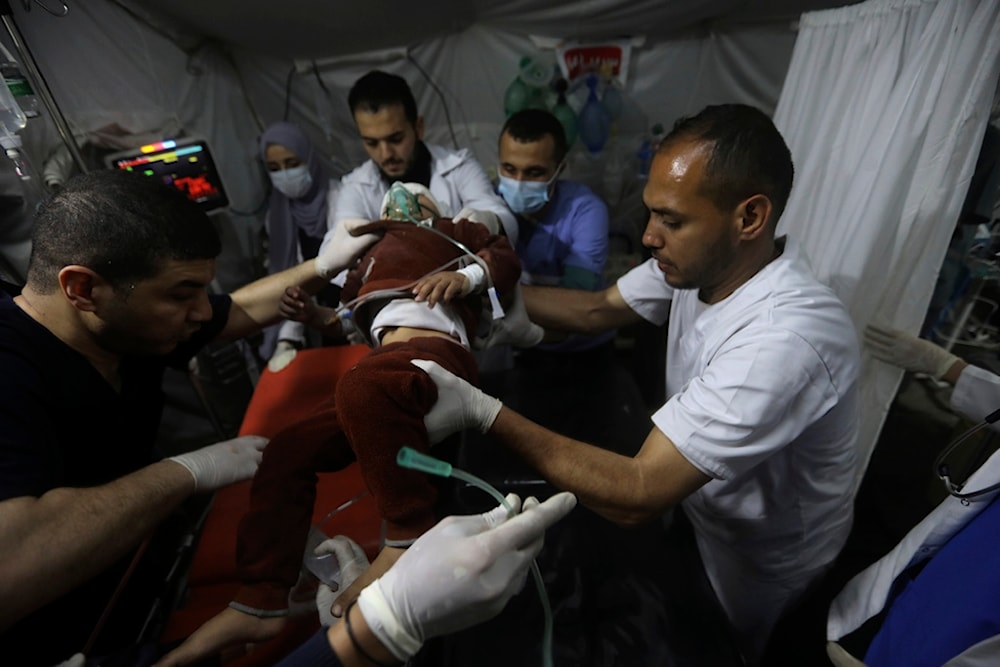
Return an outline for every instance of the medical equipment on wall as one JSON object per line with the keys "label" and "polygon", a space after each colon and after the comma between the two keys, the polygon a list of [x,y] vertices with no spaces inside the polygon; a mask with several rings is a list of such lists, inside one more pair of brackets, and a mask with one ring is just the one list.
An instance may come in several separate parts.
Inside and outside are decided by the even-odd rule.
{"label": "medical equipment on wall", "polygon": [[551,75],[549,71],[530,56],[523,56],[519,62],[519,73],[505,91],[504,102],[505,113],[508,117],[519,111],[530,108],[546,109],[546,91]]}
{"label": "medical equipment on wall", "polygon": [[13,164],[16,173],[24,182],[32,179],[32,170],[21,149],[22,143],[18,133],[26,127],[28,119],[38,117],[38,102],[28,79],[23,75],[17,62],[6,46],[0,43],[0,102],[0,144]]}
{"label": "medical equipment on wall", "polygon": [[26,127],[27,119],[23,111],[16,101],[10,89],[6,84],[6,79],[3,79],[4,85],[0,87],[0,130],[6,136],[12,136]]}
{"label": "medical equipment on wall", "polygon": [[[25,74],[31,82],[33,91],[41,100],[75,163],[82,173],[87,173],[89,169],[81,154],[71,130],[49,89],[45,80],[38,68],[14,20],[9,3],[0,3],[0,17],[20,58],[19,62]],[[65,3],[54,3],[50,6],[37,1],[36,4],[57,18],[65,17],[69,10]],[[30,10],[30,5],[25,2],[25,11]]]}
{"label": "medical equipment on wall", "polygon": [[599,82],[597,75],[592,74],[587,76],[586,84],[589,90],[587,100],[579,114],[579,137],[591,155],[600,153],[609,137],[612,120],[611,114],[598,97],[596,88]]}
{"label": "medical equipment on wall", "polygon": [[[454,467],[449,463],[421,453],[404,445],[397,454],[397,464],[405,468],[416,470],[441,477],[458,479],[484,491],[504,506],[510,513],[513,509],[504,496],[494,487],[484,480],[460,469]],[[543,655],[542,660],[545,667],[552,667],[552,612],[541,574],[536,561],[532,561],[531,572],[538,592],[544,615]]]}
{"label": "medical equipment on wall", "polygon": [[557,102],[551,110],[554,116],[559,120],[562,125],[564,130],[567,148],[572,146],[578,135],[578,125],[577,114],[569,104],[566,96],[568,88],[568,83],[564,78],[560,78],[552,84],[557,96]]}
{"label": "medical equipment on wall", "polygon": [[27,119],[39,117],[39,103],[29,79],[23,74],[17,61],[6,47],[0,42],[0,54],[4,58],[0,63],[0,72],[7,87]]}
{"label": "medical equipment on wall", "polygon": [[9,161],[9,166],[1,171],[12,172],[18,179],[11,183],[18,183],[16,195],[23,201],[24,209],[30,218],[31,211],[46,198],[47,194],[42,185],[42,181],[22,146],[22,137],[18,133],[27,125],[27,118],[0,74],[0,146]]}
{"label": "medical equipment on wall", "polygon": [[28,180],[32,178],[32,173],[21,151],[21,137],[17,134],[27,126],[27,118],[22,108],[15,99],[14,95],[5,78],[0,74],[0,144],[13,164],[17,175],[23,180]]}
{"label": "medical equipment on wall", "polygon": [[612,75],[610,63],[607,63],[600,68],[600,76],[604,83],[604,91],[601,97],[602,104],[609,114],[612,123],[620,119],[624,111],[625,100],[620,85]]}

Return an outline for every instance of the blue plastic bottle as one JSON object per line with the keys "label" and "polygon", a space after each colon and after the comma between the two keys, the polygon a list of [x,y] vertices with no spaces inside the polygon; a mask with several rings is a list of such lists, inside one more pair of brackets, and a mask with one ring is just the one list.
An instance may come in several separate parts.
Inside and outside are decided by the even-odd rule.
{"label": "blue plastic bottle", "polygon": [[598,79],[596,75],[590,74],[585,81],[589,91],[587,100],[580,112],[578,120],[580,138],[590,153],[595,155],[601,152],[607,142],[610,130],[611,118],[608,111],[597,97],[596,90]]}

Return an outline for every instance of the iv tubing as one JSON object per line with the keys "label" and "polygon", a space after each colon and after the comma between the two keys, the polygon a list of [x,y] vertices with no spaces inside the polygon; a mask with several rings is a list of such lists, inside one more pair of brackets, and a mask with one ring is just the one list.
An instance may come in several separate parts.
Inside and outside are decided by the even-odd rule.
{"label": "iv tubing", "polygon": [[351,312],[360,304],[373,298],[389,296],[408,296],[412,297],[410,290],[421,281],[429,277],[446,269],[462,259],[461,256],[450,260],[410,283],[394,289],[378,290],[361,295],[342,305],[335,310],[339,318],[346,312]]}
{"label": "iv tubing", "polygon": [[[444,477],[454,477],[481,489],[503,505],[511,513],[513,508],[499,491],[487,482],[446,462],[418,452],[410,447],[403,446],[397,455],[397,463],[401,466]],[[530,567],[543,610],[544,619],[543,652],[543,667],[552,667],[552,614],[550,604],[536,560],[533,560]]]}
{"label": "iv tubing", "polygon": [[461,242],[435,228],[429,220],[422,220],[417,218],[410,209],[410,204],[415,203],[419,212],[422,207],[437,213],[431,209],[421,205],[415,195],[409,192],[401,182],[397,181],[391,185],[387,194],[394,200],[396,205],[405,215],[405,220],[417,226],[431,231],[454,245],[478,264],[484,271],[487,284],[487,292],[491,294],[491,303],[494,319],[503,318],[503,310],[495,296],[495,286],[492,280],[489,268],[485,261]]}

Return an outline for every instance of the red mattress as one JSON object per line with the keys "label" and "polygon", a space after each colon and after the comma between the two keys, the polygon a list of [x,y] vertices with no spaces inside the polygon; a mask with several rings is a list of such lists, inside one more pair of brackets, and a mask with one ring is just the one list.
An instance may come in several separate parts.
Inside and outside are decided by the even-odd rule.
{"label": "red mattress", "polygon": [[[187,579],[188,593],[183,604],[171,614],[161,639],[168,642],[186,637],[226,606],[240,585],[234,575],[236,528],[249,503],[250,480],[216,492],[197,545]],[[270,436],[298,418],[309,414],[319,404],[330,397],[339,376],[370,350],[364,344],[326,347],[300,351],[291,364],[278,373],[263,371],[246,411],[239,433]],[[335,511],[321,527],[329,535],[346,534],[363,546],[371,561],[380,547],[381,522],[372,497],[367,493],[357,465],[353,464],[342,471],[320,475],[313,518],[316,524]],[[271,641],[257,645],[252,653],[225,663],[242,667],[272,664],[308,638],[319,626],[316,614],[293,617],[283,633]],[[340,511],[335,510],[353,499],[353,504]]]}

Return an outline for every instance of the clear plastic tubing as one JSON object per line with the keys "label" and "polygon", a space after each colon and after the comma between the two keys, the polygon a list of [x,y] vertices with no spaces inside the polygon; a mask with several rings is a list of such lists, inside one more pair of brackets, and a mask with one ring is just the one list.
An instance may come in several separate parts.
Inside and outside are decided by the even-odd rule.
{"label": "clear plastic tubing", "polygon": [[[487,482],[444,461],[421,453],[404,445],[397,454],[397,464],[403,467],[446,478],[451,477],[457,478],[483,490],[504,506],[511,513],[513,508],[499,491]],[[544,619],[543,650],[542,662],[544,667],[553,667],[552,648],[552,614],[549,601],[537,563],[534,559],[531,564],[531,570],[543,609]]]}

